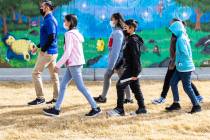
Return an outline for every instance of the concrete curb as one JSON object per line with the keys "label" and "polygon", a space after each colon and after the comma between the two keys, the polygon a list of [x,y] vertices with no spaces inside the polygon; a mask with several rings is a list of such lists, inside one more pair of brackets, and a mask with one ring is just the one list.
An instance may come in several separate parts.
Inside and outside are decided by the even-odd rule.
{"label": "concrete curb", "polygon": [[[32,73],[32,68],[0,68],[0,81],[30,81],[32,80],[31,71]],[[167,68],[144,68],[141,74],[143,80],[162,80],[164,79]],[[84,68],[83,71],[83,76],[84,80],[95,81],[103,80],[104,74],[106,70],[107,69],[98,69],[88,68]],[[201,68],[196,68],[196,70],[197,71],[193,72],[193,79],[198,80],[209,80],[210,78],[210,68],[205,67]],[[49,74],[47,70],[45,70],[42,75],[43,80],[46,81],[50,80],[50,78]],[[60,78],[64,75],[65,69],[66,68],[60,70],[59,76]],[[112,79],[117,81],[118,77],[115,73]]]}

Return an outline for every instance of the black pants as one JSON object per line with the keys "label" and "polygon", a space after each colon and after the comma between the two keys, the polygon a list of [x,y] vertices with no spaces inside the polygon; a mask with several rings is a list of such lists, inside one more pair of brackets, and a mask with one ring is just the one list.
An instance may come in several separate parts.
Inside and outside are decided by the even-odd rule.
{"label": "black pants", "polygon": [[121,109],[124,109],[123,104],[124,106],[124,92],[125,88],[129,85],[131,89],[131,90],[134,94],[135,95],[135,99],[136,99],[139,106],[139,108],[145,108],[143,95],[141,89],[140,90],[140,85],[139,80],[135,80],[135,81],[133,80],[128,82],[122,83],[120,83],[120,80],[123,80],[131,77],[130,71],[129,70],[125,70],[118,81],[116,86],[117,90],[117,107]]}
{"label": "black pants", "polygon": [[[161,97],[166,98],[168,92],[170,87],[170,81],[176,69],[176,67],[172,70],[168,69],[165,77],[164,82],[163,88],[161,93]],[[193,89],[196,96],[199,96],[200,95],[197,89],[193,83],[191,83],[192,87],[192,89]]]}

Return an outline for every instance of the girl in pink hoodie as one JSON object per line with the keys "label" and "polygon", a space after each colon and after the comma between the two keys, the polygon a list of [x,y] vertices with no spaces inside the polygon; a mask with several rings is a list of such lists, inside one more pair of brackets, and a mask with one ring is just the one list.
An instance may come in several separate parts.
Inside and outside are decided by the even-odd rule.
{"label": "girl in pink hoodie", "polygon": [[54,116],[58,116],[60,112],[62,101],[63,103],[64,95],[65,91],[67,87],[71,80],[74,80],[78,89],[85,97],[88,101],[92,108],[91,110],[86,116],[94,117],[101,113],[101,110],[97,105],[93,98],[89,92],[86,88],[83,81],[82,74],[82,68],[84,63],[85,65],[85,61],[83,51],[83,47],[82,43],[84,42],[84,38],[76,28],[77,26],[77,18],[74,14],[70,14],[65,16],[64,29],[68,30],[65,34],[64,53],[60,60],[57,62],[55,70],[57,73],[61,67],[65,64],[67,68],[64,76],[61,83],[58,100],[57,101],[54,107],[47,109],[43,109],[43,111],[45,115]]}

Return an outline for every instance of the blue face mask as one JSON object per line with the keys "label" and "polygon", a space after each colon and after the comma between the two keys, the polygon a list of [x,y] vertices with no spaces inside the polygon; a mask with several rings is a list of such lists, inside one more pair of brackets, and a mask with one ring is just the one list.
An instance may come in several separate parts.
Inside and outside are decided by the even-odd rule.
{"label": "blue face mask", "polygon": [[110,21],[110,25],[113,29],[115,27],[115,23],[114,25],[113,21]]}
{"label": "blue face mask", "polygon": [[65,25],[65,21],[63,24],[63,28],[66,30],[69,30],[69,27]]}

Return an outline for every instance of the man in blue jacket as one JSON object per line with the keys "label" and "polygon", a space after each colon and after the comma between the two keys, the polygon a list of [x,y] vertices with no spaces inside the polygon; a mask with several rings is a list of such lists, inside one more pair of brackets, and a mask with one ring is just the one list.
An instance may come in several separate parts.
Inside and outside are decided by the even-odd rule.
{"label": "man in blue jacket", "polygon": [[40,32],[40,44],[37,46],[41,48],[41,50],[37,60],[36,64],[32,73],[33,81],[35,85],[35,89],[37,98],[34,100],[28,103],[28,105],[36,105],[41,104],[45,102],[45,100],[43,92],[43,85],[41,77],[41,74],[45,68],[48,68],[50,73],[51,79],[52,79],[54,92],[53,93],[53,99],[46,103],[52,103],[56,102],[59,90],[59,80],[58,75],[54,70],[56,63],[57,56],[58,52],[57,39],[58,25],[57,21],[53,15],[52,12],[54,7],[51,1],[46,0],[42,2],[40,10],[40,13],[44,18],[43,24],[41,25]]}

